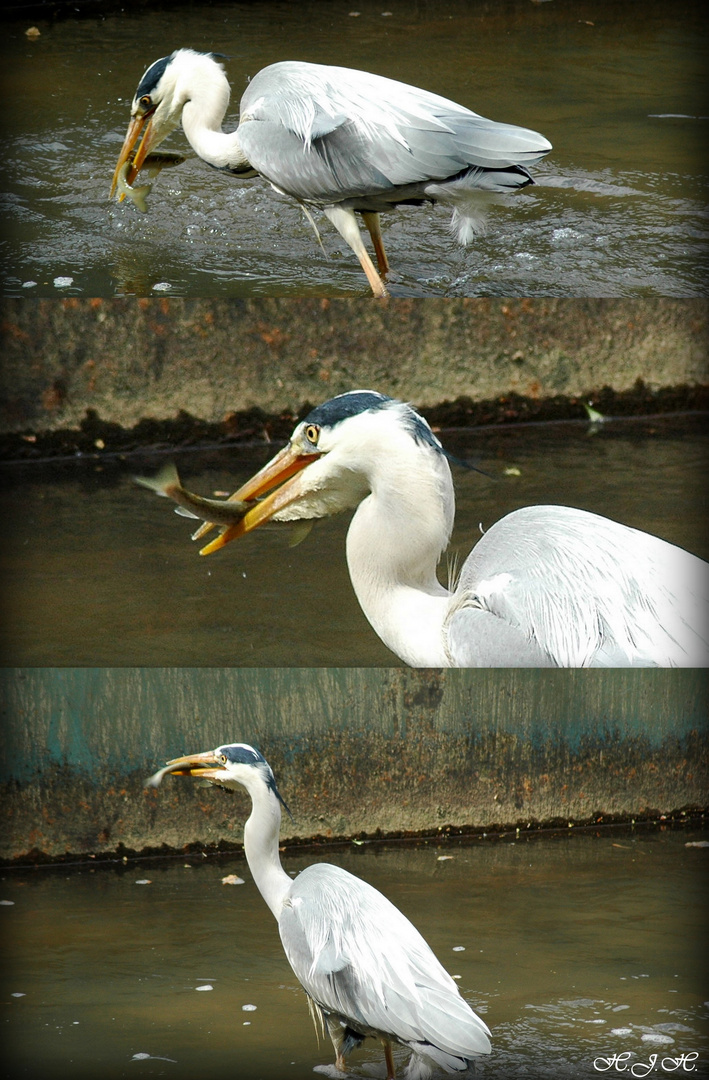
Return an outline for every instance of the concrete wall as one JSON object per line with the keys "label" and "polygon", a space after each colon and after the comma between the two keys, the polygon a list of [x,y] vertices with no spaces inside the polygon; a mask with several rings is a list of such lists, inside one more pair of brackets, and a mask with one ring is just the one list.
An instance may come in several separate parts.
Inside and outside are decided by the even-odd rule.
{"label": "concrete wall", "polygon": [[303,300],[124,300],[3,301],[4,359],[0,384],[0,433],[24,430],[45,431],[77,426],[89,408],[103,419],[129,428],[145,417],[170,418],[182,410],[211,423],[255,406],[276,415],[357,387],[377,389],[425,407],[463,396],[486,401],[513,391],[537,399],[557,395],[588,396],[605,385],[622,392],[641,379],[653,389],[707,383],[707,302],[697,300],[491,299],[366,302]]}
{"label": "concrete wall", "polygon": [[46,855],[83,854],[240,841],[247,799],[200,787],[192,779],[167,777],[159,791],[144,791],[143,780],[172,756],[209,749],[227,740],[257,744],[272,764],[295,820],[284,819],[283,837],[341,836],[439,829],[446,826],[487,828],[533,821],[587,821],[601,815],[627,818],[706,805],[709,782],[707,747],[707,673],[689,670],[545,671],[410,671],[398,669],[251,669],[7,669],[0,673],[3,691],[2,827],[0,859],[26,858],[33,850]]}

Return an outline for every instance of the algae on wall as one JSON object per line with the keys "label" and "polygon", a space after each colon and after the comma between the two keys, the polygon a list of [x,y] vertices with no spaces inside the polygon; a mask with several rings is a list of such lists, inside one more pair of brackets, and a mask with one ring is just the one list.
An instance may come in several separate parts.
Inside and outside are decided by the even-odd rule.
{"label": "algae on wall", "polygon": [[171,757],[212,748],[224,742],[243,741],[257,745],[272,764],[295,820],[284,819],[283,836],[297,838],[436,830],[444,826],[488,828],[532,821],[581,820],[610,815],[627,818],[706,804],[709,787],[706,708],[707,672],[688,670],[571,670],[241,669],[7,669],[2,673],[5,733],[2,784],[5,827],[0,858],[21,858],[33,850],[49,855],[98,853],[240,840],[244,806],[229,795],[181,778],[168,778],[159,790],[144,791],[143,780]]}

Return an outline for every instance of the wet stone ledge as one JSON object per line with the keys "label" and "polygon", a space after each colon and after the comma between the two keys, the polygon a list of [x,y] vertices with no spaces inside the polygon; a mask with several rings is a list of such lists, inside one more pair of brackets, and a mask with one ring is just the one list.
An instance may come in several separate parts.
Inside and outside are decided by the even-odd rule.
{"label": "wet stone ledge", "polygon": [[281,437],[308,407],[340,393],[365,387],[414,403],[438,426],[502,423],[584,416],[583,402],[590,400],[603,412],[621,416],[705,408],[709,379],[707,302],[698,300],[578,300],[550,299],[392,300],[379,304],[308,300],[124,300],[3,301],[0,305],[4,359],[0,381],[0,435],[4,435],[3,456],[38,447],[47,453],[86,452],[92,442],[118,447],[152,440]]}
{"label": "wet stone ledge", "polygon": [[[28,462],[70,457],[90,457],[94,459],[137,452],[256,445],[285,442],[295,426],[318,403],[306,401],[297,411],[269,414],[260,409],[228,414],[222,421],[211,423],[181,411],[174,417],[162,420],[146,418],[129,428],[104,420],[93,410],[89,409],[77,428],[0,433],[0,462]],[[586,421],[585,403],[592,400],[594,409],[608,419],[647,418],[655,423],[664,418],[683,419],[689,428],[704,427],[709,410],[709,386],[676,386],[654,391],[639,380],[630,390],[617,392],[606,386],[581,398],[560,396],[537,400],[512,393],[481,402],[465,397],[419,409],[435,430],[506,426],[529,423],[568,421]]]}

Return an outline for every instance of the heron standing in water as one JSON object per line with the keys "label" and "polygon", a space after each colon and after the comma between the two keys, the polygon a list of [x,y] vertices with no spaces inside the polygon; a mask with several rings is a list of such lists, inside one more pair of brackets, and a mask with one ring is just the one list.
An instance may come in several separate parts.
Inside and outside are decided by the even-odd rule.
{"label": "heron standing in water", "polygon": [[[293,61],[268,65],[252,79],[241,99],[239,127],[229,134],[220,129],[231,95],[224,69],[213,54],[181,48],[150,65],[140,81],[132,103],[130,124],[114,173],[111,196],[119,183],[122,198],[152,151],[181,123],[192,149],[208,164],[243,178],[261,175],[278,191],[295,198],[305,210],[321,209],[358,257],[375,297],[388,295],[383,279],[389,268],[380,228],[379,214],[400,204],[443,203],[453,209],[451,227],[459,242],[466,245],[482,225],[482,211],[489,200],[534,183],[528,169],[552,149],[547,139],[532,130],[492,121],[438,95],[384,77],[352,69]],[[359,213],[372,239],[378,266],[377,271],[363,243],[355,213]]]}
{"label": "heron standing in water", "polygon": [[426,1080],[436,1067],[448,1073],[465,1071],[476,1056],[490,1053],[489,1029],[464,1000],[451,976],[447,973],[417,929],[381,892],[338,866],[325,863],[310,865],[293,879],[283,870],[278,851],[282,800],[272,770],[260,752],[247,744],[220,745],[216,750],[175,759],[149,779],[146,786],[158,786],[166,772],[189,774],[230,789],[245,788],[252,800],[252,812],[244,827],[244,850],[254,881],[276,919],[287,959],[306,992],[313,1011],[322,1017],[334,1045],[338,1073],[345,1071],[347,1055],[367,1037],[379,1038],[384,1046],[388,1080],[395,1078],[392,1043],[410,1047],[413,1053],[404,1075],[410,1080]]}

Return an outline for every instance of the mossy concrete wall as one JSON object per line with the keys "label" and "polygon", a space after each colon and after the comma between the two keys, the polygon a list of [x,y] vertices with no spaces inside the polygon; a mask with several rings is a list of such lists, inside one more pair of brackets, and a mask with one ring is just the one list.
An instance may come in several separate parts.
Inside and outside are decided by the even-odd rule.
{"label": "mossy concrete wall", "polygon": [[445,826],[480,828],[552,821],[586,821],[611,815],[627,818],[706,805],[709,786],[707,743],[707,673],[689,670],[545,671],[410,671],[398,669],[6,669],[3,673],[2,823],[0,859],[26,858],[33,850],[50,856],[93,854],[241,840],[247,799],[202,787],[187,778],[168,777],[159,790],[143,790],[144,779],[171,757],[212,748],[228,740],[256,744],[271,762],[295,820],[284,819],[282,836],[298,838],[435,830]]}
{"label": "mossy concrete wall", "polygon": [[365,302],[305,300],[169,300],[128,298],[115,300],[3,301],[4,357],[0,387],[0,432],[42,431],[76,427],[90,408],[103,420],[129,428],[145,417],[167,419],[183,410],[200,419],[217,423],[230,413],[259,407],[270,414],[296,413],[305,402],[316,403],[353,388],[370,388],[406,399],[423,408],[464,396],[487,401],[512,392],[538,399],[558,395],[587,396],[606,385],[619,393],[641,380],[653,389],[707,383],[707,302],[698,300],[490,299]]}

